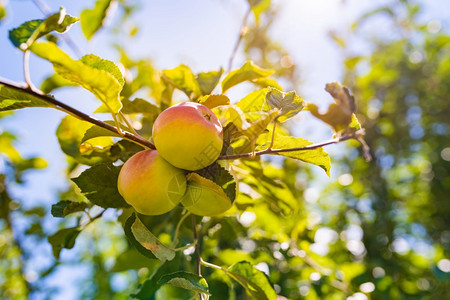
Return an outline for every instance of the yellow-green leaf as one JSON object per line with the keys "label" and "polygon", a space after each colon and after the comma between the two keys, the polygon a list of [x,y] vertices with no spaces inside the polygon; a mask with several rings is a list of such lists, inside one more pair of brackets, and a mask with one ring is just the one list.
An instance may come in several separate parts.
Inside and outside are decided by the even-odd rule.
{"label": "yellow-green leaf", "polygon": [[[320,167],[330,176],[330,172],[331,164],[330,159],[327,153],[321,148],[318,148],[310,150],[305,150],[286,152],[275,153],[275,155],[280,155],[300,160],[309,163],[314,164]],[[274,143],[272,149],[286,149],[304,147],[313,144],[313,143],[305,139],[282,135],[275,133]],[[267,148],[270,144],[272,135],[272,131],[268,130],[270,131],[260,136],[258,140],[258,146],[257,150],[262,150]]]}
{"label": "yellow-green leaf", "polygon": [[28,93],[11,88],[5,85],[0,85],[0,111],[5,111],[19,109],[29,107],[55,107],[54,105],[39,98]]}
{"label": "yellow-green leaf", "polygon": [[94,8],[90,9],[85,9],[81,12],[80,16],[81,20],[81,26],[83,33],[89,41],[95,33],[102,27],[104,20],[107,16],[108,10],[113,0],[96,0]]}
{"label": "yellow-green leaf", "polygon": [[248,61],[240,68],[231,72],[226,76],[222,82],[222,88],[223,94],[230,88],[244,81],[253,80],[266,77],[272,74],[275,70],[267,70],[257,66],[252,61]]}
{"label": "yellow-green leaf", "polygon": [[95,58],[95,64],[90,65],[91,60],[79,61],[74,60],[54,44],[46,42],[35,43],[30,47],[31,51],[40,57],[49,61],[53,64],[54,70],[62,77],[67,80],[78,84],[91,92],[108,107],[112,113],[118,113],[122,107],[122,105],[119,97],[122,85],[113,74],[109,73],[112,62],[101,64]]}

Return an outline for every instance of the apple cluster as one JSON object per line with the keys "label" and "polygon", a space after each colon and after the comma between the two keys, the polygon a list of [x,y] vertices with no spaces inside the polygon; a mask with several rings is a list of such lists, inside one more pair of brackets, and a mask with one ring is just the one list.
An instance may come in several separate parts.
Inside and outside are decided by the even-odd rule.
{"label": "apple cluster", "polygon": [[118,178],[118,189],[123,198],[141,214],[150,215],[158,215],[163,214],[171,210],[181,202],[189,211],[197,215],[210,216],[222,213],[229,209],[232,204],[221,188],[213,182],[190,171],[197,171],[213,163],[219,157],[223,144],[223,127],[213,112],[204,105],[193,102],[184,102],[165,109],[156,119],[153,126],[153,141],[157,150],[144,150],[134,155],[123,165]]}

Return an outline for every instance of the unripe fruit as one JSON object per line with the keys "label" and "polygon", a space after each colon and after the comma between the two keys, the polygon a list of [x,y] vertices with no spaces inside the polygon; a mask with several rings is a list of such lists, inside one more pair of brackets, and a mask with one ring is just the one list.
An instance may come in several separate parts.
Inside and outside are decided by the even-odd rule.
{"label": "unripe fruit", "polygon": [[164,159],[173,165],[179,168],[192,171],[201,169],[213,163],[219,157],[223,144],[223,131],[222,126],[217,118],[211,110],[205,106],[201,104],[193,102],[184,102],[168,108],[161,113],[154,122],[153,129],[153,140],[156,148]]}
{"label": "unripe fruit", "polygon": [[186,193],[181,201],[188,211],[194,214],[202,216],[213,216],[221,214],[231,208],[232,204],[231,200],[225,193],[222,188],[210,180],[202,177],[196,173],[192,173],[187,176],[188,183]]}
{"label": "unripe fruit", "polygon": [[158,215],[163,214],[171,210],[179,203],[186,191],[186,178],[183,171],[173,166],[163,159],[156,150],[144,150],[134,155],[128,160],[124,164],[119,174],[118,181],[118,190],[128,204],[134,207],[137,212],[147,215]]}

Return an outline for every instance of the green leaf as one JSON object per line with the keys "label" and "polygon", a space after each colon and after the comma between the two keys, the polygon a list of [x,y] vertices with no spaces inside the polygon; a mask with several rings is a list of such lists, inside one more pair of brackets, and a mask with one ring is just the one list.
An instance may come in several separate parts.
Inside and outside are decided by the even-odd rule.
{"label": "green leaf", "polygon": [[328,93],[333,97],[336,103],[330,104],[326,113],[322,114],[318,111],[318,107],[313,104],[308,104],[308,108],[313,115],[317,118],[330,125],[337,132],[344,130],[349,127],[353,119],[353,115],[356,111],[356,105],[354,97],[350,93],[347,87],[342,86],[338,83],[328,83],[325,88]]}
{"label": "green leaf", "polygon": [[133,221],[130,226],[130,228],[133,238],[141,245],[138,249],[142,254],[142,248],[146,249],[146,252],[150,251],[155,257],[162,261],[171,260],[175,257],[175,251],[167,247],[160,242],[147,228],[134,213],[127,221],[128,224],[130,219]]}
{"label": "green leaf", "polygon": [[5,111],[18,109],[30,107],[55,107],[54,105],[39,98],[28,93],[14,89],[4,85],[0,84],[0,111]]}
{"label": "green leaf", "polygon": [[271,109],[270,108],[266,102],[266,95],[269,90],[268,88],[265,88],[260,90],[249,93],[248,95],[239,101],[236,105],[238,107],[244,112],[259,111],[268,111]]}
{"label": "green leaf", "polygon": [[99,70],[103,70],[114,76],[115,79],[120,83],[121,87],[123,86],[125,82],[123,78],[123,76],[117,65],[110,61],[101,58],[93,54],[88,54],[90,55],[84,55],[80,60],[82,63],[86,65]]}
{"label": "green leaf", "polygon": [[160,278],[166,274],[175,272],[180,269],[181,259],[180,259],[182,255],[184,260],[184,255],[181,254],[176,256],[174,260],[170,261],[166,261],[162,262],[158,268],[154,272],[141,286],[140,284],[138,291],[131,295],[133,298],[140,299],[146,299],[144,300],[152,299],[153,294],[162,286],[158,283]]}
{"label": "green leaf", "polygon": [[[112,137],[122,137],[117,133],[113,132],[97,125],[93,125],[88,129],[86,130],[84,135],[80,142],[81,144],[91,139],[99,137],[111,136]],[[111,121],[105,121],[105,123],[115,126],[115,122]],[[128,128],[122,127],[122,129],[129,130]]]}
{"label": "green leaf", "polygon": [[85,202],[77,202],[65,200],[64,200],[52,205],[51,210],[51,214],[55,217],[63,218],[64,217],[72,213],[84,211],[88,206],[89,205]]}
{"label": "green leaf", "polygon": [[159,285],[168,284],[178,287],[193,291],[199,293],[210,295],[208,287],[206,280],[202,277],[192,273],[182,271],[178,271],[178,272],[167,274],[161,277],[158,282]]}
{"label": "green leaf", "polygon": [[143,245],[141,245],[139,241],[137,241],[132,231],[132,226],[137,218],[136,214],[132,213],[131,215],[126,221],[124,225],[124,231],[126,236],[129,241],[136,249],[140,253],[146,257],[152,259],[157,259],[155,255],[150,251],[146,249]]}
{"label": "green leaf", "polygon": [[266,77],[264,78],[259,78],[251,81],[253,83],[263,88],[271,87],[279,90],[283,90],[281,86],[275,79]]}
{"label": "green leaf", "polygon": [[[240,108],[234,105],[221,106],[219,110],[217,110],[217,114],[227,120],[226,125],[229,123],[233,123],[237,128],[241,134],[247,137],[253,145],[260,134],[261,135],[266,129],[269,123],[278,115],[278,111],[274,110],[269,112],[259,112],[244,114]],[[251,118],[252,122],[246,120]]]}
{"label": "green leaf", "polygon": [[299,112],[305,107],[305,103],[301,97],[297,96],[295,91],[290,91],[292,92],[285,93],[271,87],[266,95],[266,102],[271,106],[269,107],[275,108],[280,110],[280,117],[277,119],[281,122],[285,121],[290,118],[294,116]]}
{"label": "green leaf", "polygon": [[121,111],[125,114],[134,114],[139,113],[146,114],[151,116],[155,116],[159,114],[159,108],[155,105],[141,98],[137,98],[131,101],[131,100],[124,98],[122,101],[123,107]]}
{"label": "green leaf", "polygon": [[9,38],[15,47],[21,48],[23,43],[27,45],[21,50],[24,50],[27,48],[39,38],[53,31],[58,31],[56,32],[62,33],[68,30],[72,24],[78,21],[79,19],[70,15],[66,14],[65,9],[61,8],[59,12],[51,15],[45,19],[35,20],[29,21],[24,23],[17,28],[15,28],[9,31]]}
{"label": "green leaf", "polygon": [[[280,155],[300,160],[309,163],[314,164],[320,167],[330,176],[329,172],[331,167],[330,159],[327,153],[321,148],[315,148],[317,149],[306,150],[287,152],[275,153],[275,155]],[[276,133],[275,132],[275,136],[274,143],[272,149],[283,149],[304,147],[313,143],[307,140],[302,138],[298,138],[290,136],[286,136]],[[271,139],[272,135],[272,131],[268,130],[270,131],[261,136],[258,140],[259,147],[256,149],[261,150],[267,148],[270,144]]]}
{"label": "green leaf", "polygon": [[110,149],[110,152],[113,157],[117,157],[121,160],[125,162],[126,161],[132,156],[138,152],[145,150],[145,148],[133,142],[131,142],[127,140],[121,140],[113,145]]}
{"label": "green leaf", "polygon": [[263,300],[275,300],[277,296],[266,275],[261,271],[257,269],[250,263],[246,261],[241,261],[229,267],[227,274],[236,281],[243,286],[246,290],[254,299]]}
{"label": "green leaf", "polygon": [[197,171],[197,173],[206,178],[212,181],[216,184],[222,188],[228,198],[229,198],[232,204],[236,198],[237,189],[236,188],[236,183],[235,179],[231,173],[223,167],[217,163],[215,163],[201,170]]}
{"label": "green leaf", "polygon": [[163,70],[162,75],[164,79],[176,88],[182,91],[191,99],[195,99],[202,94],[199,84],[195,76],[187,65],[180,65],[173,69]]}
{"label": "green leaf", "polygon": [[120,168],[115,166],[110,163],[106,163],[104,164],[99,164],[87,169],[76,178],[72,178],[72,180],[80,189],[83,194],[94,204],[104,208],[116,208],[129,207],[129,206],[118,192],[117,183]]}
{"label": "green leaf", "polygon": [[222,67],[219,71],[214,71],[198,73],[196,78],[201,91],[202,95],[207,95],[211,94],[211,93],[217,85],[224,71]]}
{"label": "green leaf", "polygon": [[65,79],[59,75],[55,73],[45,79],[42,83],[40,89],[46,94],[47,94],[58,88],[60,88],[70,86],[75,86],[77,85]]}
{"label": "green leaf", "polygon": [[111,161],[109,154],[109,148],[112,146],[113,142],[112,138],[108,137],[101,137],[94,139],[92,139],[88,142],[83,143],[83,147],[80,147],[85,133],[92,125],[91,123],[85,122],[71,116],[65,116],[62,120],[56,131],[56,135],[61,148],[64,153],[72,157],[80,163],[88,165],[94,165],[103,162]]}
{"label": "green leaf", "polygon": [[49,61],[53,64],[54,70],[65,79],[80,85],[91,92],[108,107],[111,112],[118,113],[122,107],[119,96],[122,88],[122,84],[117,79],[114,74],[110,73],[113,63],[102,60],[100,63],[97,59],[93,59],[94,63],[89,59],[76,61],[52,43],[44,42],[41,43],[34,43],[30,48],[31,51],[40,57]]}
{"label": "green leaf", "polygon": [[141,254],[134,248],[130,248],[124,252],[119,254],[116,258],[114,266],[111,268],[110,272],[121,272],[133,269],[137,270],[145,267],[148,268],[152,267],[156,263],[160,264],[160,261],[156,259],[150,259],[146,257]]}
{"label": "green leaf", "polygon": [[83,33],[89,41],[97,31],[102,27],[104,20],[107,16],[108,10],[113,0],[96,0],[94,8],[90,9],[85,9],[81,12],[80,16],[81,20],[81,28]]}
{"label": "green leaf", "polygon": [[269,70],[263,69],[255,65],[252,61],[248,61],[239,69],[235,70],[231,72],[223,79],[222,84],[222,88],[223,94],[230,88],[242,82],[250,80],[254,80],[260,78],[266,77],[272,74],[275,70]]}
{"label": "green leaf", "polygon": [[231,104],[230,103],[230,100],[227,96],[223,95],[207,95],[209,96],[204,96],[198,99],[198,102],[206,106],[210,109],[211,109],[218,106]]}
{"label": "green leaf", "polygon": [[74,247],[76,238],[77,238],[81,231],[79,227],[71,227],[73,228],[68,228],[62,229],[50,236],[48,238],[49,243],[51,244],[53,249],[53,253],[56,259],[59,259],[60,253],[64,247],[66,249],[71,249]]}

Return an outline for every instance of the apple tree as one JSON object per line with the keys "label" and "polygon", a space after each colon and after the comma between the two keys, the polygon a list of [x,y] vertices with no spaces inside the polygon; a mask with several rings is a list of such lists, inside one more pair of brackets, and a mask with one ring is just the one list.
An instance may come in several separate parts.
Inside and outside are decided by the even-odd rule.
{"label": "apple tree", "polygon": [[[0,110],[4,115],[16,110],[38,107],[63,111],[66,115],[59,124],[56,134],[61,150],[67,157],[67,174],[70,184],[51,207],[52,220],[61,219],[60,228],[48,234],[39,223],[39,217],[49,213],[40,209],[27,211],[15,206],[5,183],[0,184],[2,228],[14,242],[0,248],[5,253],[23,252],[24,243],[14,232],[11,220],[15,213],[34,220],[30,234],[50,243],[54,259],[52,264],[38,275],[43,278],[54,273],[63,262],[61,255],[81,246],[81,260],[91,263],[92,288],[81,291],[86,298],[187,299],[249,299],[346,298],[358,293],[359,284],[354,281],[364,267],[359,261],[348,260],[338,265],[330,257],[318,255],[308,248],[313,236],[310,220],[313,216],[301,201],[308,183],[297,178],[312,178],[310,166],[330,175],[331,161],[325,146],[348,141],[359,148],[357,169],[366,167],[371,159],[370,149],[364,139],[365,132],[357,118],[357,102],[350,89],[336,82],[326,84],[324,88],[333,102],[324,113],[315,104],[305,101],[295,89],[283,89],[285,85],[297,86],[298,76],[293,65],[281,69],[266,59],[269,52],[286,58],[286,50],[270,41],[266,30],[276,12],[268,0],[250,0],[236,44],[227,65],[215,70],[195,72],[185,64],[158,71],[149,60],[130,57],[121,45],[115,45],[120,55],[117,61],[107,60],[95,54],[82,54],[77,60],[60,47],[64,42],[75,52],[79,52],[70,37],[70,27],[80,25],[86,40],[95,39],[113,5],[118,5],[123,12],[123,19],[118,28],[131,17],[135,7],[126,1],[98,1],[75,17],[64,9],[46,14],[42,19],[28,21],[9,30],[9,41],[23,54],[24,84],[0,77]],[[45,162],[38,158],[23,159],[13,145],[14,136],[4,131],[0,136],[0,150],[7,157],[10,181],[20,183],[22,171],[45,167]],[[328,139],[311,141],[292,134],[292,119],[308,115],[333,131]],[[97,109],[91,115],[54,96],[54,91],[63,88],[84,89],[98,101]],[[29,71],[30,56],[49,62],[54,72],[37,87]],[[23,277],[18,291],[11,291],[4,282],[5,295],[23,297],[39,289]],[[112,285],[115,274],[124,274],[127,286],[120,291]],[[248,59],[236,68],[234,59],[242,44]],[[16,275],[25,271],[19,263],[25,259],[16,256],[19,265],[4,267]],[[240,86],[250,87],[251,91],[240,94]],[[261,52],[258,58],[252,59],[253,48]],[[347,84],[359,91],[350,79]]]}

